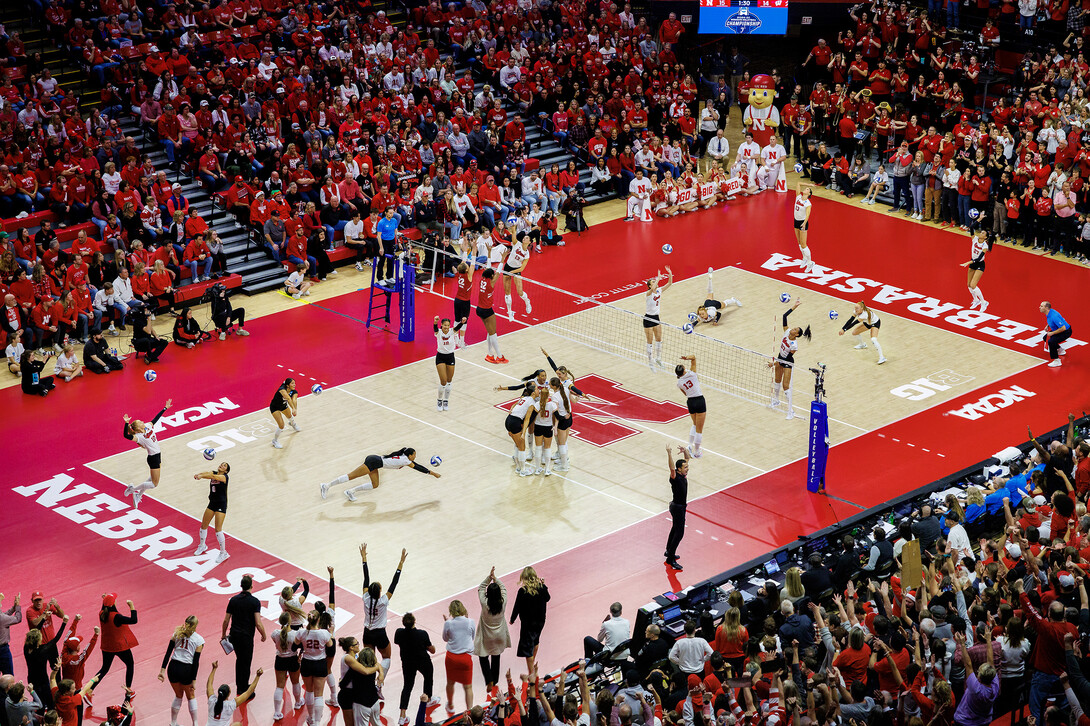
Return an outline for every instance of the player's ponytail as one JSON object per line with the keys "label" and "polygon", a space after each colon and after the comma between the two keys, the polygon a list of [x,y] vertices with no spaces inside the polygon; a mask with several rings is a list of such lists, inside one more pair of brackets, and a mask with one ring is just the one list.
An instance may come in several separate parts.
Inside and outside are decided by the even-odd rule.
{"label": "player's ponytail", "polygon": [[997,237],[994,232],[985,232],[985,241],[990,252],[993,248]]}
{"label": "player's ponytail", "polygon": [[812,333],[811,328],[809,325],[804,329],[800,329],[800,336],[804,338],[809,342],[812,338]]}
{"label": "player's ponytail", "polygon": [[409,457],[415,455],[416,452],[414,448],[408,447],[403,448],[395,451],[388,454],[382,458],[395,458],[403,456]]}
{"label": "player's ponytail", "polygon": [[290,377],[286,378],[285,378],[281,386],[281,388],[285,389],[286,390],[291,383],[294,382],[294,378]]}
{"label": "player's ponytail", "polygon": [[286,650],[288,646],[288,638],[290,631],[290,617],[289,612],[285,611],[280,614],[278,621],[281,627],[276,637],[278,638],[278,646],[280,650]]}
{"label": "player's ponytail", "polygon": [[528,381],[524,387],[521,397],[532,397],[536,389],[536,386],[533,381]]}
{"label": "player's ponytail", "polygon": [[195,632],[197,627],[198,621],[196,615],[190,615],[185,619],[184,623],[175,630],[174,635],[175,640],[191,637]]}
{"label": "player's ponytail", "polygon": [[214,719],[219,719],[221,716],[224,703],[230,694],[230,686],[225,684],[220,686],[217,692],[217,698],[213,710],[213,715]]}
{"label": "player's ponytail", "polygon": [[550,386],[558,390],[564,403],[565,409],[571,414],[571,409],[570,404],[566,390],[561,381],[558,377],[553,377],[550,381]]}

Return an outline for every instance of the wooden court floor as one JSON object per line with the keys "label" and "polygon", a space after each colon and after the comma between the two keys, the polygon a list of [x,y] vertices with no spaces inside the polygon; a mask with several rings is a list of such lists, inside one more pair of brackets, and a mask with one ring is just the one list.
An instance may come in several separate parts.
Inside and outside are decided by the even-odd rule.
{"label": "wooden court floor", "polygon": [[[687,443],[690,421],[682,408],[665,423],[625,420],[608,401],[592,399],[576,414],[628,426],[634,433],[605,447],[570,439],[571,471],[523,479],[513,472],[511,442],[503,428],[504,411],[496,407],[516,395],[492,390],[546,365],[541,346],[580,377],[595,374],[646,400],[684,403],[672,373],[651,373],[645,365],[605,354],[565,338],[561,326],[576,328],[599,311],[590,308],[548,326],[527,327],[500,338],[510,366],[485,364],[483,342],[461,351],[448,412],[435,412],[436,375],[430,358],[301,398],[299,420],[302,433],[285,432],[281,451],[271,448],[272,418],[264,409],[162,441],[164,469],[160,486],[149,495],[198,518],[206,505],[207,483],[193,481],[192,474],[213,467],[199,453],[211,445],[232,467],[226,532],[316,573],[330,563],[343,572],[356,571],[355,543],[367,541],[374,576],[387,581],[403,546],[409,550],[407,569],[427,573],[428,577],[407,577],[396,593],[394,611],[415,609],[476,585],[493,565],[503,574],[665,511],[670,493],[665,470],[665,446]],[[1034,365],[1037,359],[884,313],[881,337],[888,363],[878,367],[874,350],[854,350],[849,336],[836,336],[851,304],[730,267],[714,272],[716,298],[738,297],[744,306],[727,308],[720,326],[699,326],[699,332],[758,351],[771,352],[778,341],[782,291],[804,297],[790,324],[812,325],[814,341],[802,343],[797,359],[802,370],[819,361],[826,364],[831,439],[835,444]],[[705,386],[709,412],[704,434],[705,456],[692,465],[690,498],[706,495],[804,456],[813,377],[805,372],[796,382],[796,419]],[[385,453],[406,446],[417,448],[420,462],[441,455],[440,480],[408,470],[383,472],[381,486],[348,503],[337,486],[323,502],[317,485],[359,466],[367,455]],[[676,283],[663,297],[662,320],[679,325],[705,297],[705,275]],[[142,450],[134,449],[89,465],[122,483],[139,482],[147,475]],[[961,383],[917,402],[890,392],[918,378],[953,373]],[[643,313],[644,295],[640,293],[611,304]],[[665,364],[688,352],[679,343],[664,351]],[[268,377],[270,399],[284,372],[273,366]],[[636,328],[630,340],[642,351],[643,332]],[[291,360],[284,364],[305,370],[305,361]],[[836,323],[827,317],[834,308],[843,317]]]}

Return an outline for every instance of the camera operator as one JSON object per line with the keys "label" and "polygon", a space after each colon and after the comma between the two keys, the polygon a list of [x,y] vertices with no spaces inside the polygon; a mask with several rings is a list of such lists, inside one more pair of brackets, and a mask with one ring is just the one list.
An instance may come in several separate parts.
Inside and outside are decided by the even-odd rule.
{"label": "camera operator", "polygon": [[44,397],[55,387],[54,377],[40,375],[45,366],[46,361],[53,356],[51,352],[47,353],[44,358],[36,351],[30,350],[25,350],[20,357],[21,385],[23,392],[30,395],[38,395]]}
{"label": "camera operator", "polygon": [[225,284],[219,283],[210,288],[209,293],[211,297],[211,311],[213,323],[219,331],[218,339],[224,341],[232,323],[237,324],[236,333],[241,336],[248,336],[249,332],[244,328],[245,320],[245,308],[234,308],[230,302]]}

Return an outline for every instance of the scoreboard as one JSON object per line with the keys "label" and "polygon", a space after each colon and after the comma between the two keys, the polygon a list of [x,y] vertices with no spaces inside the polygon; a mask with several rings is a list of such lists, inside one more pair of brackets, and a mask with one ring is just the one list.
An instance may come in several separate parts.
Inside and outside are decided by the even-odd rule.
{"label": "scoreboard", "polygon": [[700,0],[698,34],[751,34],[782,35],[786,34],[788,18],[788,0]]}

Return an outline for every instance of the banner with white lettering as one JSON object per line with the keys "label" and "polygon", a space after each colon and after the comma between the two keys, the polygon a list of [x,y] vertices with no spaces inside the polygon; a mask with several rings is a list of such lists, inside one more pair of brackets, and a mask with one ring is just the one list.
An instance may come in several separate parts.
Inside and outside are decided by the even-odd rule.
{"label": "banner with white lettering", "polygon": [[694,201],[694,193],[691,187],[678,189],[677,200],[678,205],[688,204]]}
{"label": "banner with white lettering", "polygon": [[707,182],[709,183],[701,183],[698,185],[699,197],[700,202],[704,202],[711,198],[715,195],[715,187],[714,183]]}

